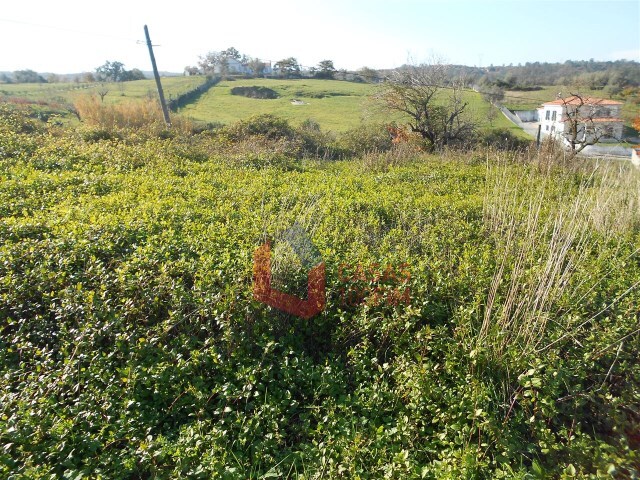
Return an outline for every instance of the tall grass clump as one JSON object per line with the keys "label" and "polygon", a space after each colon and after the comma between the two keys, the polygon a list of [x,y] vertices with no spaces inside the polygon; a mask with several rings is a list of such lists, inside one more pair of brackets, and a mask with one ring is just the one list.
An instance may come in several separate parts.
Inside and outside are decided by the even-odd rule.
{"label": "tall grass clump", "polygon": [[[132,101],[115,104],[104,104],[96,96],[79,96],[73,103],[78,116],[85,125],[106,135],[128,130],[135,131],[146,130],[147,132],[167,136],[166,126],[163,119],[163,113],[157,101],[150,98],[140,101]],[[195,127],[185,118],[174,115],[171,118],[171,131],[186,133],[193,131]]]}
{"label": "tall grass clump", "polygon": [[[477,338],[477,345],[487,347],[498,357],[509,349],[525,356],[545,347],[550,341],[548,333],[550,323],[567,337],[577,334],[577,316],[566,313],[573,307],[579,306],[588,292],[596,287],[601,278],[581,279],[579,273],[587,263],[603,264],[614,261],[618,245],[636,232],[640,223],[640,175],[623,165],[597,164],[584,165],[572,171],[548,167],[545,174],[530,166],[519,165],[516,170],[506,165],[489,165],[483,215],[486,232],[495,242],[497,262]],[[545,165],[551,165],[550,159],[559,152],[545,152]]]}
{"label": "tall grass clump", "polygon": [[157,102],[149,100],[141,102],[129,102],[118,104],[104,104],[95,96],[83,96],[75,100],[74,105],[80,118],[87,125],[110,129],[127,128],[138,128],[158,123],[162,121],[162,112]]}

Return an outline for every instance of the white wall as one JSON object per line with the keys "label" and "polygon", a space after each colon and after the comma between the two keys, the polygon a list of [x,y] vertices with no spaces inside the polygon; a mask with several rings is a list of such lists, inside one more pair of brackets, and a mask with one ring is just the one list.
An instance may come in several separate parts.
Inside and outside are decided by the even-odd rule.
{"label": "white wall", "polygon": [[[573,113],[578,106],[569,105],[566,107],[563,105],[543,105],[538,111],[541,127],[541,132],[546,135],[557,135],[570,129],[569,124],[561,121],[561,120],[566,109]],[[581,108],[581,115],[587,117],[591,116],[615,118],[619,118],[620,114],[620,105],[608,105],[594,106],[586,105]],[[594,122],[594,126],[600,133],[607,129],[612,130],[612,135],[602,138],[603,141],[610,141],[622,138],[623,130],[623,126],[622,122],[612,122]],[[584,124],[579,129],[578,138],[581,138],[584,131]]]}

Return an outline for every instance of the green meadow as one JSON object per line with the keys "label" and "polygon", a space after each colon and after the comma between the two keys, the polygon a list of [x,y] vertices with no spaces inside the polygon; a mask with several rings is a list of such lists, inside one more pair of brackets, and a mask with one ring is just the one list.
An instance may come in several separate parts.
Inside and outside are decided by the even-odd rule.
{"label": "green meadow", "polygon": [[[355,127],[364,122],[379,122],[388,119],[369,99],[374,90],[373,85],[339,81],[306,79],[286,80],[262,79],[222,81],[212,88],[197,101],[180,110],[180,114],[197,121],[222,123],[227,124],[256,115],[271,114],[284,118],[294,124],[300,124],[308,119],[314,120],[327,130],[342,131]],[[270,88],[278,93],[279,99],[257,99],[231,94],[232,87],[249,87],[252,86]],[[293,99],[297,99],[305,104],[299,105],[291,104]]]}
{"label": "green meadow", "polygon": [[[365,123],[379,123],[404,122],[400,115],[383,111],[372,98],[376,91],[376,85],[330,80],[300,79],[293,80],[261,79],[222,81],[193,103],[179,110],[179,114],[196,121],[229,124],[255,115],[270,114],[278,116],[296,126],[309,119],[319,123],[323,129],[338,132],[345,131]],[[487,116],[490,106],[480,95],[471,91],[466,91],[465,96],[470,114],[483,129],[504,128],[523,138],[527,138],[526,134],[516,127],[499,113],[490,124]],[[233,87],[268,87],[278,93],[279,99],[258,99],[230,94]],[[300,100],[303,104],[292,104],[293,99]]]}
{"label": "green meadow", "polygon": [[[398,114],[391,114],[382,110],[372,97],[376,91],[376,85],[343,81],[308,79],[245,79],[221,82],[190,104],[173,113],[196,122],[228,124],[257,115],[270,114],[283,118],[293,125],[299,125],[308,120],[316,121],[323,130],[339,133],[355,128],[363,124],[378,123],[407,122]],[[6,84],[0,85],[0,98],[9,103],[30,102],[43,102],[48,105],[32,105],[33,110],[61,114],[74,124],[75,118],[64,109],[83,96],[99,96],[99,92],[106,92],[104,103],[108,105],[158,98],[154,79],[127,82],[105,83]],[[490,119],[487,115],[491,107],[477,92],[467,90],[464,94],[469,114],[482,130],[507,129],[520,138],[528,139],[528,135],[505,118],[499,112]],[[206,80],[200,76],[185,77],[162,77],[162,83],[166,99],[170,100],[196,87]],[[278,99],[258,99],[230,94],[233,87],[267,87],[278,93]],[[292,104],[293,99],[300,100],[301,104]]]}
{"label": "green meadow", "polygon": [[[158,95],[154,79],[147,79],[127,82],[65,83],[42,83],[4,84],[0,85],[0,98],[5,97],[21,98],[34,101],[42,101],[66,104],[73,103],[74,99],[82,95],[96,95],[101,91],[108,91],[104,98],[104,103],[119,103],[134,99],[144,99],[150,97],[154,98]],[[203,77],[162,77],[162,84],[167,100],[190,90],[204,82]]]}

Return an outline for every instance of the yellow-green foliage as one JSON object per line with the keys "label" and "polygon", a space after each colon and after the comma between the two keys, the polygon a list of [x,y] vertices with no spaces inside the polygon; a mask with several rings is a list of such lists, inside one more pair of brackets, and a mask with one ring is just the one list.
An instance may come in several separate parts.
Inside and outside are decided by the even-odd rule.
{"label": "yellow-green foliage", "polygon": [[[568,166],[550,152],[549,158],[486,152],[426,156],[411,150],[347,161],[321,161],[296,155],[285,136],[247,135],[246,123],[235,138],[223,132],[165,137],[121,128],[118,138],[89,139],[81,132],[40,125],[0,108],[0,478],[299,478],[597,478],[638,476],[639,335],[640,275],[637,173],[630,165]],[[253,252],[269,237],[276,238],[295,223],[305,229],[326,263],[327,306],[318,316],[306,321],[277,311],[252,299]],[[340,266],[365,272],[363,292],[375,291],[382,269],[407,269],[408,304],[381,301],[344,304]],[[296,288],[299,277],[289,272],[285,255],[274,259],[278,288]],[[547,281],[541,272],[560,272]]]}

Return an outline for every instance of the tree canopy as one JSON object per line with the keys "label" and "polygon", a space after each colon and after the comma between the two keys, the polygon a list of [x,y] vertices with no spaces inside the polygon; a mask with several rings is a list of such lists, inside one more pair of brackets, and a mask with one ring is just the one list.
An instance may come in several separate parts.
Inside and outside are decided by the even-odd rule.
{"label": "tree canopy", "polygon": [[104,64],[96,68],[96,76],[99,81],[117,82],[137,80],[145,79],[146,78],[143,72],[136,68],[130,70],[126,70],[123,63],[118,61],[106,61]]}
{"label": "tree canopy", "polygon": [[288,57],[290,58],[282,59],[275,63],[274,67],[278,71],[280,75],[286,78],[295,78],[300,76],[301,67],[296,58],[292,57]]}
{"label": "tree canopy", "polygon": [[314,75],[316,78],[325,79],[333,79],[337,71],[334,66],[333,61],[329,60],[323,60],[319,62]]}

